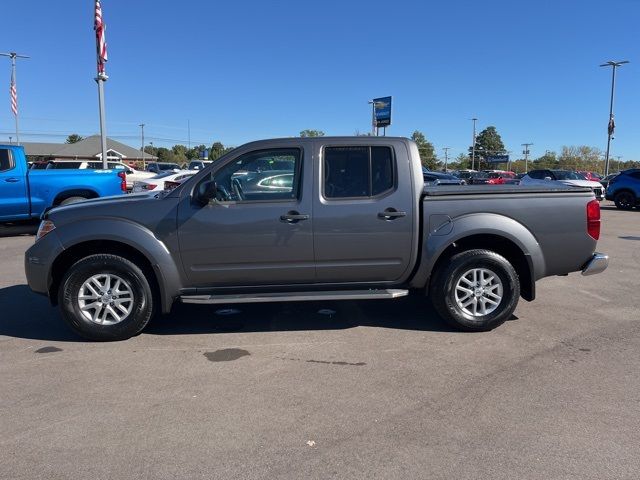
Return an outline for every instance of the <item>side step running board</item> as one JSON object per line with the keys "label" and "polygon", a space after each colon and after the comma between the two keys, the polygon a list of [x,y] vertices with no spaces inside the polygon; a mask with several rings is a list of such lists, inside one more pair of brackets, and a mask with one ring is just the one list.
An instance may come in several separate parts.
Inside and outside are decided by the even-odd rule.
{"label": "side step running board", "polygon": [[245,303],[282,302],[307,301],[348,300],[379,299],[392,299],[402,297],[408,295],[408,290],[400,289],[373,289],[371,290],[320,291],[304,292],[258,293],[250,294],[222,295],[184,295],[180,297],[181,303],[202,304],[222,304]]}

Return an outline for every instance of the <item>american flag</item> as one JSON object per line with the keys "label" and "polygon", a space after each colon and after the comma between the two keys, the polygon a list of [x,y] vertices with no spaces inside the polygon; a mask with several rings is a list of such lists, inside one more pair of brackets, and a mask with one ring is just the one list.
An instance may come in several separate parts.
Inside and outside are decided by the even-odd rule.
{"label": "american flag", "polygon": [[14,72],[12,71],[10,87],[11,107],[13,114],[17,116],[18,112],[18,102],[16,85]]}
{"label": "american flag", "polygon": [[95,15],[94,28],[96,32],[97,58],[98,75],[105,75],[105,63],[107,60],[107,46],[105,36],[105,26],[103,22],[100,0],[96,0],[95,5]]}

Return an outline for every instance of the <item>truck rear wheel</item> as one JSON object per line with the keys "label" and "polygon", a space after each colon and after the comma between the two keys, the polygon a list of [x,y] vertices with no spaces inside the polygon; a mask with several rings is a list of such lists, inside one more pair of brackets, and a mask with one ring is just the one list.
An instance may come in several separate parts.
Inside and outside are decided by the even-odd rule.
{"label": "truck rear wheel", "polygon": [[89,340],[104,341],[124,340],[136,335],[142,331],[152,317],[154,306],[152,289],[143,271],[128,259],[110,254],[96,254],[84,258],[72,265],[64,277],[59,290],[59,301],[63,318],[76,333]]}
{"label": "truck rear wheel", "polygon": [[431,285],[429,294],[436,310],[443,319],[456,328],[465,331],[486,331],[497,327],[509,318],[517,306],[520,294],[520,285],[517,273],[509,261],[497,253],[486,250],[468,250],[455,255],[437,271]]}

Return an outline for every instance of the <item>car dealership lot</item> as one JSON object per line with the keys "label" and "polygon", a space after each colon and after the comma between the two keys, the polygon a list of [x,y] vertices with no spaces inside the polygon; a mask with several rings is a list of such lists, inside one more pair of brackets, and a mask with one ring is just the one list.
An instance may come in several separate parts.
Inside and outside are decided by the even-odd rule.
{"label": "car dealership lot", "polygon": [[578,274],[541,280],[534,303],[520,302],[513,319],[492,332],[472,334],[451,331],[420,297],[393,301],[242,305],[233,308],[178,305],[170,316],[155,321],[142,335],[121,343],[87,343],[72,334],[46,299],[28,291],[23,272],[23,252],[33,241],[29,227],[0,228],[0,462],[3,478],[351,478],[635,478],[640,470],[640,311],[637,294],[640,283],[640,210],[619,211],[606,201],[603,210],[603,235],[597,249],[612,256],[608,271],[589,278]]}

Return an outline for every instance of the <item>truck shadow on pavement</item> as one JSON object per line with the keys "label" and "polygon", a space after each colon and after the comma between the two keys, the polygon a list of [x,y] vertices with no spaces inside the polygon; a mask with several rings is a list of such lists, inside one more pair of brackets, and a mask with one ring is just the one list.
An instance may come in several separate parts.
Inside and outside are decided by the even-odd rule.
{"label": "truck shadow on pavement", "polygon": [[[263,332],[348,329],[361,326],[422,331],[447,332],[455,331],[438,316],[427,299],[419,296],[411,296],[403,299],[389,300],[311,302],[291,302],[216,306],[176,304],[170,314],[158,317],[149,324],[142,335],[217,334],[235,332]],[[0,289],[0,335],[18,338],[67,342],[84,341],[70,330],[60,316],[59,309],[50,306],[48,299],[30,291],[27,285],[16,285]]]}
{"label": "truck shadow on pavement", "polygon": [[36,234],[39,226],[39,222],[23,222],[25,223],[9,224],[4,224],[0,223],[0,238],[20,236],[31,236]]}

